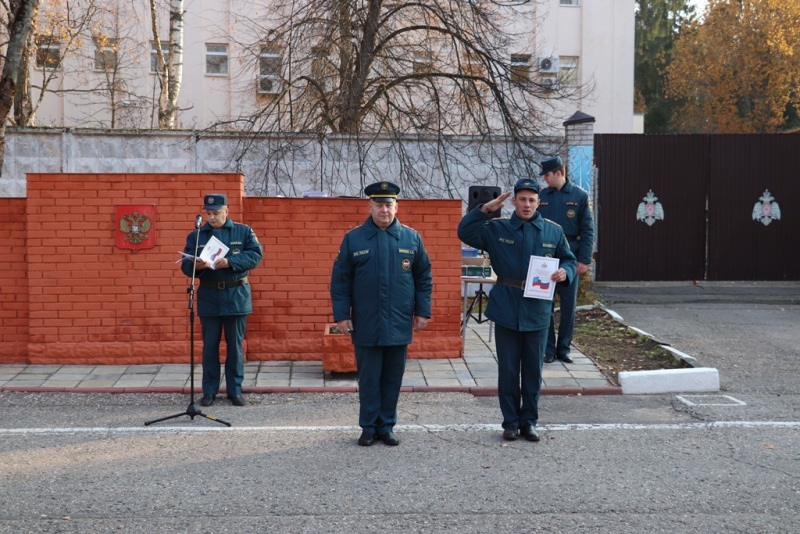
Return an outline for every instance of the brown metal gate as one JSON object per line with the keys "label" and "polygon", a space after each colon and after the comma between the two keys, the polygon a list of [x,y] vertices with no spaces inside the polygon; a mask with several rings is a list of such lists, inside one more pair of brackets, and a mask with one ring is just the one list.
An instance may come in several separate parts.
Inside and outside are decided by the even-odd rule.
{"label": "brown metal gate", "polygon": [[621,135],[599,134],[594,138],[595,160],[598,172],[595,189],[595,212],[597,229],[596,278],[602,281],[741,280],[800,280],[800,249],[794,244],[800,236],[800,216],[795,208],[800,202],[800,136],[786,134],[764,135]]}

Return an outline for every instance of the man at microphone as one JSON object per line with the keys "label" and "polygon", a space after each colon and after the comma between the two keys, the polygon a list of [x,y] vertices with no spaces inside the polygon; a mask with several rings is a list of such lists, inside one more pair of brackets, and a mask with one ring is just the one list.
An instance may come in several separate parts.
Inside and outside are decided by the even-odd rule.
{"label": "man at microphone", "polygon": [[[200,402],[202,406],[212,406],[218,393],[221,380],[219,350],[221,339],[224,332],[227,348],[225,367],[227,397],[234,406],[244,406],[245,402],[242,396],[242,387],[244,368],[242,345],[245,333],[247,316],[252,313],[251,289],[248,280],[248,273],[262,261],[262,248],[252,228],[246,225],[233,222],[228,216],[227,196],[223,194],[205,194],[203,210],[208,221],[201,228],[202,216],[197,216],[196,225],[199,229],[199,237],[192,231],[187,237],[184,253],[194,256],[196,240],[198,244],[196,264],[196,277],[201,281],[197,293],[197,312],[201,322],[203,343],[202,361],[203,375],[202,380],[203,396]],[[229,249],[225,255],[208,262],[198,259],[213,236]],[[181,268],[183,273],[191,278],[193,270],[192,261],[182,261]]]}

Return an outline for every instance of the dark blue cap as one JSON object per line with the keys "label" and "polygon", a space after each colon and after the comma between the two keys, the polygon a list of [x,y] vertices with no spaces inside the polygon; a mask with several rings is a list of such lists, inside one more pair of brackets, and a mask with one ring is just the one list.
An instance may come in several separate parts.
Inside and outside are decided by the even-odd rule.
{"label": "dark blue cap", "polygon": [[549,172],[561,169],[563,171],[563,163],[560,157],[557,156],[552,158],[547,159],[541,162],[541,171],[538,175],[543,176]]}
{"label": "dark blue cap", "polygon": [[218,210],[223,206],[227,205],[227,196],[224,194],[208,194],[204,196],[204,205],[203,209],[208,210]]}
{"label": "dark blue cap", "polygon": [[528,179],[521,179],[516,182],[514,188],[514,194],[516,195],[517,192],[524,189],[531,190],[538,194],[540,189],[539,185],[538,180]]}
{"label": "dark blue cap", "polygon": [[364,193],[372,200],[378,202],[394,202],[401,189],[394,183],[384,181],[368,185],[364,190]]}

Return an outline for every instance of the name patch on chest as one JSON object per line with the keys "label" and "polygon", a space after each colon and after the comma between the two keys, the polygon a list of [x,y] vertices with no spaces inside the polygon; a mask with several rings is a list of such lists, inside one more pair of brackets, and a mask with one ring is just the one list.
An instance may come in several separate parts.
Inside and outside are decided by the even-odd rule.
{"label": "name patch on chest", "polygon": [[513,245],[515,242],[515,240],[502,237],[500,237],[499,240],[501,243]]}
{"label": "name patch on chest", "polygon": [[414,250],[410,249],[398,248],[400,254],[407,254],[412,255],[416,252]]}
{"label": "name patch on chest", "polygon": [[366,250],[356,251],[352,253],[352,256],[355,257],[363,256],[364,255],[369,254],[370,251],[368,249]]}

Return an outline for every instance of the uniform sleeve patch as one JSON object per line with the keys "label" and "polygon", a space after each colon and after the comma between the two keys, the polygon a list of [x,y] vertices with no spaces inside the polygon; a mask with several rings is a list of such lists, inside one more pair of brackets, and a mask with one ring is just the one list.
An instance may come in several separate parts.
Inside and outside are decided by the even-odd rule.
{"label": "uniform sleeve patch", "polygon": [[557,248],[555,244],[547,243],[543,243],[542,246],[544,248],[553,248],[553,249]]}
{"label": "uniform sleeve patch", "polygon": [[411,249],[409,249],[399,248],[399,253],[404,254],[408,254],[412,255],[415,254],[415,251]]}

